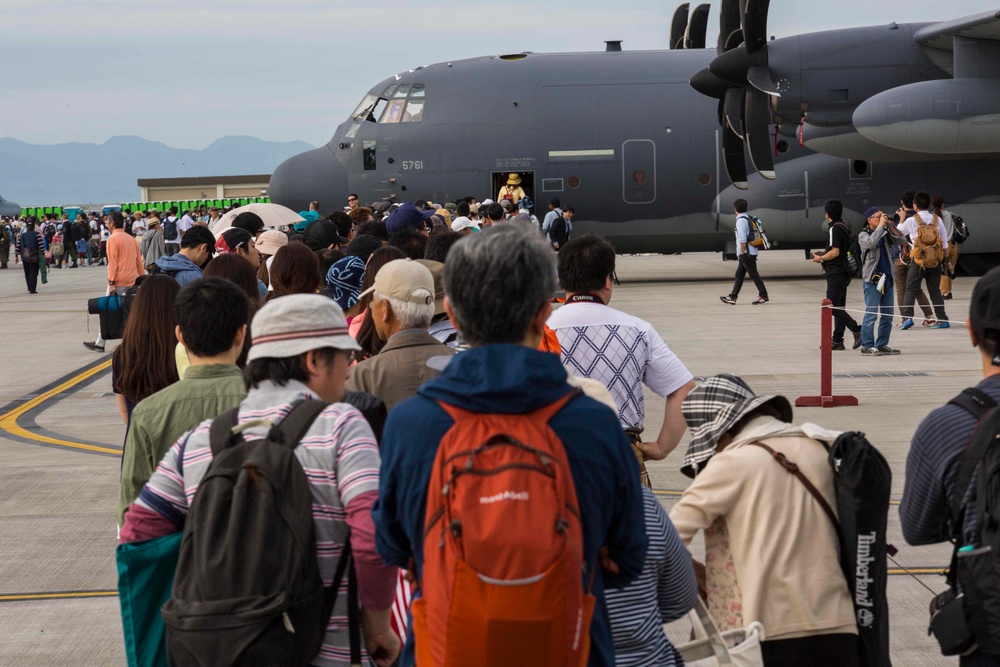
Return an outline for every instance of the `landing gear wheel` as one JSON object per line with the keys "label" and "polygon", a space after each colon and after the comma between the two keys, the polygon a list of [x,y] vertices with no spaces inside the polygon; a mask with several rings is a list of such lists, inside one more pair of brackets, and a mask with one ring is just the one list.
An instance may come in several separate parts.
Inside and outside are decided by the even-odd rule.
{"label": "landing gear wheel", "polygon": [[958,262],[958,267],[962,274],[973,276],[982,276],[994,267],[1000,266],[1000,253],[978,253],[965,255],[960,254]]}

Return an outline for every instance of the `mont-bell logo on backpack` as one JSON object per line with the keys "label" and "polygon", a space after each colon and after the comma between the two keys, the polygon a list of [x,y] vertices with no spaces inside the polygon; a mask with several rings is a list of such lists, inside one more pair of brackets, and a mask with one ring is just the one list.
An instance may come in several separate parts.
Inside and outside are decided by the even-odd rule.
{"label": "mont-bell logo on backpack", "polygon": [[480,504],[490,504],[505,501],[529,501],[530,497],[530,493],[528,491],[518,492],[508,490],[506,491],[489,496],[481,496],[479,500]]}

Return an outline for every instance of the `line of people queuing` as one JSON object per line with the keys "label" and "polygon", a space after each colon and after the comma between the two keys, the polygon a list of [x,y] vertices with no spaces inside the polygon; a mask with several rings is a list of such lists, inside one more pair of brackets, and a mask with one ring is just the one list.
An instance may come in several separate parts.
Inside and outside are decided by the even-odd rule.
{"label": "line of people queuing", "polygon": [[[837,534],[813,496],[755,443],[762,440],[805,473],[828,504],[836,506],[833,475],[822,445],[837,435],[813,424],[794,425],[790,402],[778,395],[757,396],[741,378],[722,374],[699,384],[650,323],[613,308],[615,251],[607,241],[591,234],[552,243],[532,220],[503,217],[468,235],[448,228],[449,207],[376,204],[318,218],[291,233],[266,228],[258,215],[244,214],[216,238],[205,225],[187,230],[175,255],[164,254],[148,266],[134,242],[109,265],[109,288],[139,282],[121,345],[113,351],[113,384],[127,428],[118,507],[119,557],[131,547],[176,539],[168,586],[141,591],[147,604],[162,608],[166,628],[127,639],[181,659],[265,664],[278,651],[306,651],[299,664],[350,665],[361,652],[377,664],[504,664],[681,665],[684,659],[660,627],[689,613],[701,592],[720,631],[764,625],[763,665],[857,665],[857,619],[838,559]],[[225,544],[219,536],[256,534],[233,508],[252,490],[275,483],[262,454],[281,442],[290,448],[311,494],[311,559],[326,591],[318,632],[305,630],[318,590],[284,589],[281,577],[246,575],[282,567],[281,558],[264,558],[267,544]],[[907,539],[941,542],[947,491],[929,493],[939,472],[911,453],[902,512]],[[681,468],[693,481],[668,515],[653,495],[644,462],[668,457],[689,429],[692,436]],[[988,342],[1000,339],[993,311],[973,321],[973,341],[992,361],[990,379],[1000,372],[1000,360]],[[666,402],[660,428],[646,429],[644,387]],[[219,567],[226,548],[241,549],[243,577]],[[706,562],[693,564],[686,545],[705,534]],[[983,281],[984,308],[1000,297],[1000,280]],[[112,215],[112,241],[126,233]],[[567,300],[552,312],[557,285]],[[196,610],[214,608],[211,620]]]}

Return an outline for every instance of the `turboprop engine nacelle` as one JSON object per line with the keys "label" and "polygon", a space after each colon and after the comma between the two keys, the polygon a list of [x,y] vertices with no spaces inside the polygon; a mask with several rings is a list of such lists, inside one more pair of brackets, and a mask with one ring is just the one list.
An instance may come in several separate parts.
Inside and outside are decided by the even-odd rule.
{"label": "turboprop engine nacelle", "polygon": [[1000,113],[995,112],[1000,106],[1000,77],[969,79],[938,80],[915,83],[885,91],[870,98],[857,107],[853,115],[853,124],[859,133],[878,144],[906,151],[954,155],[980,155],[1000,152]]}

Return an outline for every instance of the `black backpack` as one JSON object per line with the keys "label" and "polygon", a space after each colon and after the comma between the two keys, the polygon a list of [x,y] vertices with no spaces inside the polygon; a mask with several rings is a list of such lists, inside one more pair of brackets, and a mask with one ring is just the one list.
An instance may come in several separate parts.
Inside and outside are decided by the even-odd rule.
{"label": "black backpack", "polygon": [[830,446],[825,443],[834,477],[837,508],[836,514],[813,484],[799,471],[797,466],[763,443],[752,443],[769,451],[779,464],[798,478],[820,504],[833,523],[838,537],[841,566],[854,605],[858,634],[859,667],[887,667],[891,665],[889,650],[889,610],[886,596],[887,582],[887,521],[891,487],[891,470],[885,458],[867,439],[863,432],[842,432]]}
{"label": "black backpack", "polygon": [[163,220],[163,232],[165,241],[169,239],[174,239],[178,237],[177,217],[166,215]]}
{"label": "black backpack", "polygon": [[[977,645],[980,652],[1000,659],[1000,410],[989,396],[976,388],[968,388],[949,402],[964,408],[980,420],[961,459],[955,482],[951,510],[950,529],[955,548],[946,581],[953,588],[960,587],[965,625],[974,644],[955,647],[961,654]],[[963,530],[967,506],[973,501],[977,503],[978,542],[966,545]],[[975,493],[968,494],[974,478],[977,482]]]}
{"label": "black backpack", "polygon": [[969,229],[963,218],[953,214],[954,232],[950,241],[951,242],[960,245],[967,241],[970,235]]}
{"label": "black backpack", "polygon": [[[298,403],[278,426],[272,426],[266,438],[246,440],[234,432],[238,407],[223,413],[213,421],[210,434],[213,459],[194,496],[185,524],[171,599],[162,607],[170,665],[309,665],[321,648],[336,595],[351,556],[346,546],[331,589],[324,589],[317,561],[310,484],[293,451],[327,402],[311,400]],[[360,656],[360,632],[355,577],[350,571],[351,652]]]}

